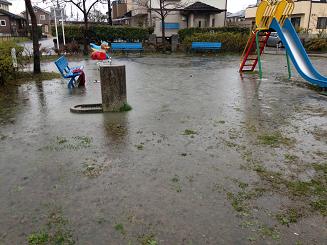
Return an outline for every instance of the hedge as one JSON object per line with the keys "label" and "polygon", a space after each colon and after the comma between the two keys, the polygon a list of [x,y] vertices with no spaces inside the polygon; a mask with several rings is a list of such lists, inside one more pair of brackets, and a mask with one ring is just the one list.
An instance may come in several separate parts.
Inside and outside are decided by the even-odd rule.
{"label": "hedge", "polygon": [[190,48],[192,42],[221,42],[222,46],[221,50],[223,51],[234,52],[241,52],[243,51],[248,39],[248,35],[244,33],[222,32],[218,32],[216,33],[196,33],[191,36],[187,36],[184,40],[183,44]]}
{"label": "hedge", "polygon": [[327,51],[327,39],[325,38],[314,38],[316,39],[311,39],[311,40],[305,43],[305,48],[309,51]]}
{"label": "hedge", "polygon": [[219,27],[215,28],[188,28],[179,30],[179,32],[178,32],[180,40],[182,41],[187,37],[191,36],[196,33],[226,33],[224,32],[231,33],[238,33],[245,34],[249,35],[250,31],[250,29],[249,28],[239,27]]}
{"label": "hedge", "polygon": [[[94,25],[89,27],[88,36],[89,41],[97,41],[101,40],[110,41],[118,40],[135,41],[142,41],[148,38],[149,34],[153,33],[153,28],[128,27],[124,27],[120,26],[119,27],[104,25]],[[65,25],[65,37],[67,42],[74,40],[80,43],[83,43],[84,37],[84,26],[72,25]],[[58,29],[59,40],[62,40],[62,36],[61,25]],[[55,37],[55,29],[56,28],[52,27],[52,33]]]}
{"label": "hedge", "polygon": [[16,49],[16,54],[18,63],[20,63],[20,58],[22,57],[23,47],[17,45],[15,42],[11,41],[2,41],[4,42],[0,42],[0,73],[2,81],[5,81],[13,77],[15,70],[13,66],[11,53],[11,49],[14,48]]}

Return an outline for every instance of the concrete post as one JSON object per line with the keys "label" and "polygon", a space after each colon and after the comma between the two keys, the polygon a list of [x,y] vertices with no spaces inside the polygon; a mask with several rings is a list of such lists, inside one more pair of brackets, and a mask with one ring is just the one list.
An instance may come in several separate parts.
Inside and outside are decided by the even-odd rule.
{"label": "concrete post", "polygon": [[126,71],[124,65],[111,65],[103,62],[100,66],[101,91],[102,95],[102,104],[103,112],[117,112],[127,103],[126,82]]}
{"label": "concrete post", "polygon": [[172,52],[176,52],[179,41],[179,35],[177,34],[175,34],[171,36],[171,48]]}

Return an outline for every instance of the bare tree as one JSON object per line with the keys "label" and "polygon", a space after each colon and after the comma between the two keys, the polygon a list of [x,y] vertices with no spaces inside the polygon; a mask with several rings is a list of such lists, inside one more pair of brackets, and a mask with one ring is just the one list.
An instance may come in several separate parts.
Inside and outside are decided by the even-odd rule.
{"label": "bare tree", "polygon": [[[142,6],[147,8],[150,12],[154,12],[158,15],[157,18],[159,18],[161,22],[162,44],[163,42],[163,44],[165,48],[166,36],[166,28],[165,23],[166,17],[170,14],[172,14],[172,12],[179,11],[187,5],[186,1],[180,1],[162,0],[138,0],[138,5],[142,7]],[[155,1],[156,1],[157,5],[160,5],[157,7],[152,7]]]}
{"label": "bare tree", "polygon": [[91,0],[93,1],[85,0],[64,0],[66,1],[64,2],[71,3],[75,6],[82,12],[84,20],[84,51],[83,49],[84,54],[88,54],[88,44],[89,46],[88,39],[88,26],[89,16],[90,12],[95,5],[96,4],[100,2],[102,0]]}
{"label": "bare tree", "polygon": [[37,21],[35,13],[32,5],[31,0],[25,0],[26,7],[31,19],[31,27],[32,25],[31,31],[31,35],[33,43],[33,58],[34,64],[33,71],[36,75],[37,74],[41,73],[40,62],[39,40],[38,29],[37,25]]}

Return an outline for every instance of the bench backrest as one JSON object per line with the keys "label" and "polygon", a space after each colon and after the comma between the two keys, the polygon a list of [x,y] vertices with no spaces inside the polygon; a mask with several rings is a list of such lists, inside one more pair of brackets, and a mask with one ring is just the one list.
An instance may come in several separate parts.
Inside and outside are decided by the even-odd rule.
{"label": "bench backrest", "polygon": [[111,43],[111,47],[113,50],[116,49],[143,49],[142,44],[143,43]]}
{"label": "bench backrest", "polygon": [[192,42],[192,48],[211,48],[220,49],[222,46],[223,45],[219,42]]}
{"label": "bench backrest", "polygon": [[60,57],[60,58],[55,61],[55,63],[58,69],[63,76],[67,73],[69,72],[68,62],[66,58],[63,56]]}

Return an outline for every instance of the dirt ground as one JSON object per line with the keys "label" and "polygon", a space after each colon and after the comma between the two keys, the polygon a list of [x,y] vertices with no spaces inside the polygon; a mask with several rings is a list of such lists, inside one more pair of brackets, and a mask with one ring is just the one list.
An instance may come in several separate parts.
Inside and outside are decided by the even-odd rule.
{"label": "dirt ground", "polygon": [[[294,72],[295,77],[288,81],[285,56],[279,55],[265,55],[263,61],[264,79],[260,81],[257,74],[240,75],[238,71],[239,57],[219,55],[214,57],[190,56],[155,56],[114,58],[114,63],[126,65],[128,102],[134,110],[123,113],[89,114],[74,114],[68,109],[75,104],[101,102],[99,72],[95,61],[73,61],[72,65],[85,64],[88,83],[85,89],[68,90],[65,81],[55,80],[27,84],[1,90],[0,105],[0,244],[143,244],[150,245],[245,244],[327,244],[327,98],[311,88]],[[326,58],[313,58],[313,62],[323,74],[327,75]],[[44,63],[41,68],[48,71],[56,70],[53,63]]]}

